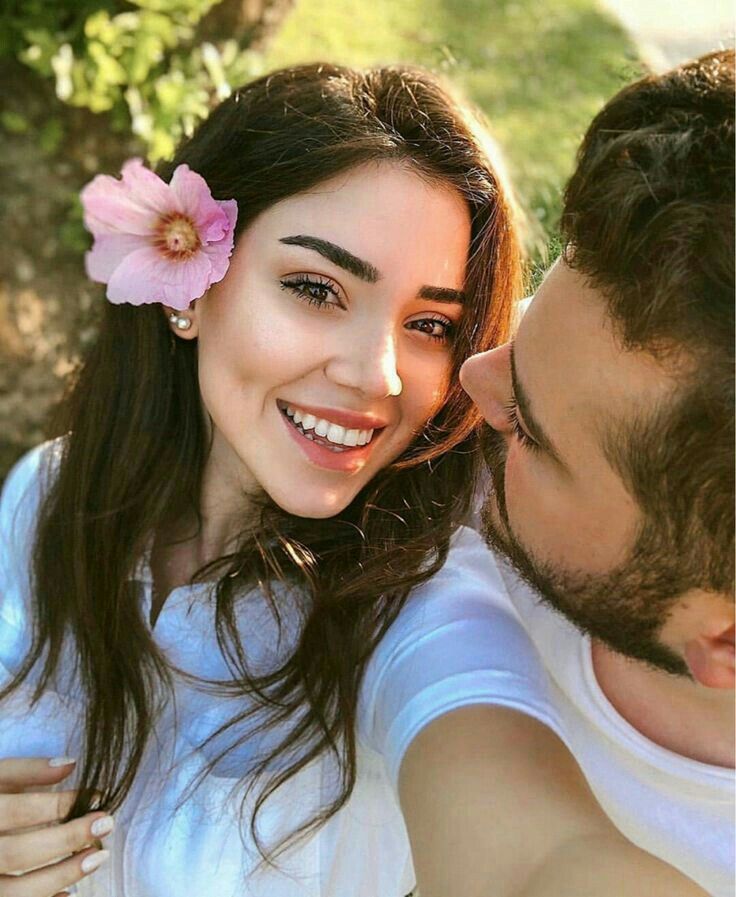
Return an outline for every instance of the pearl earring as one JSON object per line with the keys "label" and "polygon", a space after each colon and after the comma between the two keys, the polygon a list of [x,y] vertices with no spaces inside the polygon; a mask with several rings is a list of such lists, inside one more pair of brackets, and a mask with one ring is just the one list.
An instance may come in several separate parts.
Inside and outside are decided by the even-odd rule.
{"label": "pearl earring", "polygon": [[182,330],[186,330],[190,328],[192,323],[191,319],[181,316],[175,313],[169,314],[168,320],[178,329]]}

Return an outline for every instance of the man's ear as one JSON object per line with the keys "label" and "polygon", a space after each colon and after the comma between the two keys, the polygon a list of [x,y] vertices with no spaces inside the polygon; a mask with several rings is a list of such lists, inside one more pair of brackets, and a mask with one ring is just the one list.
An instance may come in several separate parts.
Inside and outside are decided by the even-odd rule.
{"label": "man's ear", "polygon": [[192,302],[186,310],[178,310],[168,306],[163,305],[162,310],[167,320],[169,327],[174,335],[185,340],[191,340],[197,338],[199,329],[198,312],[198,303]]}
{"label": "man's ear", "polygon": [[725,689],[734,689],[736,672],[735,655],[735,625],[719,619],[718,626],[714,620],[709,629],[687,642],[684,648],[684,658],[695,680],[705,687]]}

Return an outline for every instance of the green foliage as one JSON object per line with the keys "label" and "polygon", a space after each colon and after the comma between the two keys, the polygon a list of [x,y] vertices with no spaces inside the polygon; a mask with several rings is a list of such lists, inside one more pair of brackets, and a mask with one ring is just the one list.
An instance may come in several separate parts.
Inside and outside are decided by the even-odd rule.
{"label": "green foliage", "polygon": [[0,124],[8,133],[17,134],[26,133],[29,129],[29,123],[24,115],[18,112],[11,110],[2,110],[0,113]]}
{"label": "green foliage", "polygon": [[[219,0],[103,0],[59,3],[46,0],[27,0],[0,15],[0,30],[6,35],[0,46],[0,55],[14,54],[40,75],[54,78],[58,98],[69,105],[110,113],[113,127],[121,131],[132,130],[142,141],[152,162],[170,156],[181,137],[190,134],[215,101],[223,98],[262,69],[259,55],[242,49],[234,39],[218,44],[196,41],[196,25]],[[52,129],[45,137],[45,145],[52,147],[61,137]],[[9,130],[20,127],[19,121],[1,122]]]}

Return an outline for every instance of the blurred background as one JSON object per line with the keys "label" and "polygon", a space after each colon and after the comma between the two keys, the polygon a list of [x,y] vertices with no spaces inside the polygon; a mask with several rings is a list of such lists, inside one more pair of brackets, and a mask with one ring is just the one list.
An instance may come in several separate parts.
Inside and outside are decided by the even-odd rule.
{"label": "blurred background", "polygon": [[21,453],[44,438],[44,424],[82,352],[95,335],[96,314],[104,300],[102,288],[85,280],[82,257],[90,242],[82,226],[78,190],[97,173],[118,174],[124,159],[139,154],[153,163],[170,155],[179,139],[191,131],[211,107],[244,82],[275,67],[321,59],[357,65],[398,62],[418,63],[443,75],[481,109],[501,147],[531,223],[530,287],[554,250],[560,191],[574,161],[574,151],[588,122],[608,97],[647,68],[662,68],[732,41],[733,15],[729,0],[506,0],[4,0],[0,6],[0,226],[5,235],[0,264],[0,480]]}

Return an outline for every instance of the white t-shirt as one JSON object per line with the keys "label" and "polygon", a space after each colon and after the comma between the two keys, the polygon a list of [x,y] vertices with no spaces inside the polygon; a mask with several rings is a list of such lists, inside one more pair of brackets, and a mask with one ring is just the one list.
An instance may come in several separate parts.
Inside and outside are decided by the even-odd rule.
{"label": "white t-shirt", "polygon": [[[511,607],[496,562],[475,532],[465,528],[455,536],[448,562],[430,582],[414,591],[371,659],[360,692],[357,726],[357,784],[347,804],[311,837],[280,858],[278,868],[257,868],[258,858],[247,826],[252,797],[246,802],[243,841],[239,825],[241,792],[233,789],[255,758],[273,739],[273,734],[255,735],[219,764],[198,790],[178,807],[194,777],[225,742],[221,740],[202,750],[203,740],[245,704],[202,694],[181,679],[154,730],[132,789],[116,816],[116,830],[108,842],[112,861],[84,882],[82,893],[115,897],[164,897],[186,893],[246,897],[402,897],[415,885],[409,845],[397,797],[398,770],[408,745],[423,726],[444,713],[464,705],[486,703],[512,706],[549,723],[549,700],[544,673],[534,649]],[[51,442],[26,454],[8,477],[0,504],[0,685],[20,664],[30,639],[30,558],[39,499],[59,446]],[[82,700],[72,673],[71,644],[54,688],[48,688],[37,705],[29,706],[35,675],[0,707],[0,756],[80,756]],[[214,613],[207,584],[175,589],[167,599],[151,634],[173,663],[200,676],[228,676],[215,638]],[[265,805],[258,830],[268,844],[278,833],[288,833],[335,791],[335,768],[329,757],[322,757],[307,766]],[[265,669],[292,644],[299,625],[287,626],[280,639],[273,616],[257,590],[245,599],[239,619],[249,660]],[[149,620],[152,578],[144,557],[135,576],[144,620]],[[74,787],[71,775],[62,787]]]}
{"label": "white t-shirt", "polygon": [[550,679],[550,712],[553,728],[572,751],[604,811],[627,839],[682,871],[715,897],[733,897],[736,836],[734,829],[735,774],[732,769],[709,765],[682,756],[655,744],[628,723],[610,703],[597,682],[591,655],[591,641],[560,615],[541,603],[536,593],[522,582],[503,562],[498,565],[506,586],[509,606],[514,607],[537,648]]}

